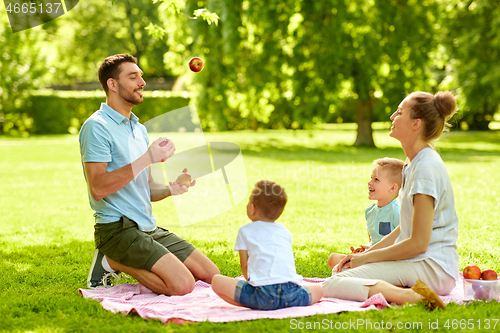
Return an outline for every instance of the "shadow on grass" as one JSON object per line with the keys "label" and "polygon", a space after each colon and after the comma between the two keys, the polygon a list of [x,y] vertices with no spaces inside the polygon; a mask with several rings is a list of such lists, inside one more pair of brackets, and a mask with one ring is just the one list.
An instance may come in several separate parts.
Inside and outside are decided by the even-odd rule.
{"label": "shadow on grass", "polygon": [[[26,288],[33,288],[37,290],[52,289],[59,289],[74,292],[79,288],[86,288],[86,281],[94,250],[93,242],[72,241],[61,245],[36,245],[17,248],[9,252],[0,250],[0,266],[2,270],[0,282],[0,290],[18,290]],[[238,253],[233,251],[234,243],[223,241],[204,241],[188,240],[218,266],[222,274],[230,276],[241,276]],[[134,279],[131,283],[135,283]]]}
{"label": "shadow on grass", "polygon": [[325,278],[331,276],[331,269],[329,268],[327,263],[328,257],[331,252],[324,248],[319,246],[314,247],[308,246],[307,250],[299,249],[294,249],[295,258],[295,262],[297,273],[305,277],[312,277]]}
{"label": "shadow on grass", "polygon": [[85,286],[86,278],[91,260],[93,244],[88,242],[71,241],[60,245],[36,245],[21,247],[16,247],[10,251],[0,250],[0,267],[2,267],[0,275],[0,310],[5,321],[2,325],[7,331],[14,330],[44,330],[47,325],[55,329],[59,326],[63,317],[81,312],[85,312],[85,316],[97,313],[101,307],[97,302],[89,302],[79,295],[77,289]]}
{"label": "shadow on grass", "polygon": [[148,324],[148,331],[164,332],[165,325],[157,321],[148,321],[137,316],[123,316],[104,310],[99,302],[86,299],[79,294],[78,288],[86,288],[86,280],[93,253],[93,242],[71,241],[60,245],[38,245],[18,247],[11,251],[0,250],[0,267],[2,267],[0,275],[0,310],[2,314],[0,321],[0,331],[11,332],[31,331],[44,332],[62,331],[75,332],[104,332],[109,331],[136,332],[144,330],[144,325]]}
{"label": "shadow on grass", "polygon": [[239,260],[239,256],[237,252],[233,250],[234,248],[234,241],[201,241],[190,239],[188,241],[211,260],[219,269],[221,274],[231,277],[237,277],[242,275]]}
{"label": "shadow on grass", "polygon": [[2,275],[8,277],[0,280],[0,286],[3,290],[11,288],[16,289],[22,284],[27,287],[36,288],[64,288],[70,287],[74,290],[81,287],[85,287],[85,283],[93,252],[93,242],[73,241],[58,245],[36,245],[21,247],[16,247],[12,252],[0,251],[0,267],[2,267]]}
{"label": "shadow on grass", "polygon": [[445,140],[451,143],[468,143],[473,142],[476,144],[486,143],[487,144],[495,144],[500,145],[500,131],[496,130],[489,131],[481,131],[459,132],[455,131],[444,134]]}
{"label": "shadow on grass", "polygon": [[[0,330],[9,331],[28,331],[129,332],[201,331],[205,332],[226,331],[254,332],[259,331],[290,331],[290,319],[249,321],[224,324],[205,323],[189,324],[180,326],[170,325],[166,326],[158,321],[146,320],[137,316],[125,316],[104,310],[98,302],[85,299],[77,293],[77,289],[84,286],[93,251],[93,243],[89,241],[70,241],[63,244],[37,245],[13,248],[10,252],[3,247],[0,251],[0,291],[0,310],[2,314],[0,321]],[[480,319],[482,323],[493,314],[498,313],[500,305],[494,301],[490,303],[475,302],[465,307],[451,304],[446,312],[427,312],[423,306],[403,307],[392,307],[383,311],[353,312],[299,318],[299,321],[321,321],[325,319],[334,323],[362,320],[374,322],[389,321],[396,323],[404,318],[407,322],[418,321],[425,323],[439,319],[442,326],[448,318],[474,318],[474,323]],[[295,248],[297,272],[305,277],[327,277],[330,273],[325,262],[330,250],[308,242]],[[240,276],[238,255],[232,250],[232,242],[222,242],[194,241],[193,244],[206,254],[221,268],[221,272],[230,276]],[[482,252],[478,250],[469,252],[471,258],[478,258]],[[366,331],[363,326],[360,331]]]}
{"label": "shadow on grass", "polygon": [[303,161],[312,160],[327,163],[361,163],[370,162],[381,156],[393,156],[403,158],[404,154],[401,148],[385,148],[381,149],[371,148],[362,148],[340,145],[332,146],[322,145],[313,148],[295,144],[287,144],[279,145],[268,142],[257,142],[251,146],[249,145],[242,145],[242,150],[243,156],[248,156],[260,158],[270,158],[277,160],[289,162],[294,160],[299,161]]}
{"label": "shadow on grass", "polygon": [[437,149],[438,152],[442,157],[445,163],[448,162],[458,162],[462,163],[479,162],[493,162],[498,161],[499,157],[498,151],[494,151],[473,149],[445,148]]}
{"label": "shadow on grass", "polygon": [[[148,330],[164,329],[164,325],[156,321],[149,321],[136,316],[122,316],[104,310],[98,302],[85,299],[78,292],[78,288],[86,288],[86,281],[94,250],[93,241],[70,241],[61,244],[37,245],[18,247],[7,250],[4,246],[0,251],[0,309],[3,317],[0,321],[0,331],[46,331],[63,330],[97,332],[104,331],[100,325],[114,327],[115,331],[140,331],[147,321]],[[222,273],[231,276],[241,276],[237,255],[232,249],[233,245],[226,242],[196,242],[192,243],[209,257],[220,268]],[[119,281],[127,283],[137,283],[134,279]],[[0,237],[0,245],[4,243]],[[121,330],[118,327],[127,327]]]}

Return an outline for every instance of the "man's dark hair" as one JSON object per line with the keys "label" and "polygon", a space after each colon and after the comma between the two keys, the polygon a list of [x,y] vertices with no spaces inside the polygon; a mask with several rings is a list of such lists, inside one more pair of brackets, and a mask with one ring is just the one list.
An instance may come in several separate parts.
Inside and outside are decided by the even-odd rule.
{"label": "man's dark hair", "polygon": [[107,57],[102,63],[98,71],[99,80],[107,96],[108,92],[107,80],[110,78],[117,79],[121,71],[120,65],[125,62],[129,62],[137,64],[137,59],[129,54],[119,54]]}

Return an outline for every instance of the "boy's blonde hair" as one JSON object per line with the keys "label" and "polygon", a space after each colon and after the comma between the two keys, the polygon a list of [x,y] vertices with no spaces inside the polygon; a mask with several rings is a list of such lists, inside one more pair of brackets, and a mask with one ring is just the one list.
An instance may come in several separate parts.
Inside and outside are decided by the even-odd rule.
{"label": "boy's blonde hair", "polygon": [[374,160],[373,167],[379,167],[379,170],[384,170],[389,178],[391,182],[398,184],[398,188],[401,188],[402,180],[402,170],[405,163],[401,160],[394,158],[385,157],[380,159]]}
{"label": "boy's blonde hair", "polygon": [[287,195],[284,188],[274,182],[266,180],[261,180],[255,184],[250,197],[251,202],[258,210],[262,216],[273,221],[277,220],[284,210],[287,200]]}

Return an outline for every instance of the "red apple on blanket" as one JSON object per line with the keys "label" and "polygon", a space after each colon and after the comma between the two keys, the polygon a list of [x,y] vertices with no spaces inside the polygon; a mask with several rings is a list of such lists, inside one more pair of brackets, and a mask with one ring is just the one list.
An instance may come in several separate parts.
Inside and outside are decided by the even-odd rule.
{"label": "red apple on blanket", "polygon": [[494,270],[488,269],[487,269],[482,272],[481,277],[482,280],[497,280],[497,274]]}
{"label": "red apple on blanket", "polygon": [[470,265],[465,268],[463,272],[463,277],[466,279],[474,279],[476,280],[481,278],[481,271],[478,267],[474,265]]}

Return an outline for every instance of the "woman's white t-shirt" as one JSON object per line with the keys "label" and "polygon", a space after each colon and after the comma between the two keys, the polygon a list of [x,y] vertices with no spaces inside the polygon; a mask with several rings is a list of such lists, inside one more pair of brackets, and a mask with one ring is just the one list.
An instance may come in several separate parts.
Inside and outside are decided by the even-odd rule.
{"label": "woman's white t-shirt", "polygon": [[396,243],[409,238],[411,234],[413,207],[413,195],[418,194],[424,194],[434,198],[434,220],[430,243],[426,252],[406,261],[418,261],[430,258],[434,261],[449,275],[458,280],[459,262],[456,243],[458,235],[458,218],[455,209],[455,202],[451,182],[444,163],[438,153],[431,148],[425,148],[419,152],[411,162],[403,169],[403,183],[399,194],[400,208],[400,235],[397,239]]}

